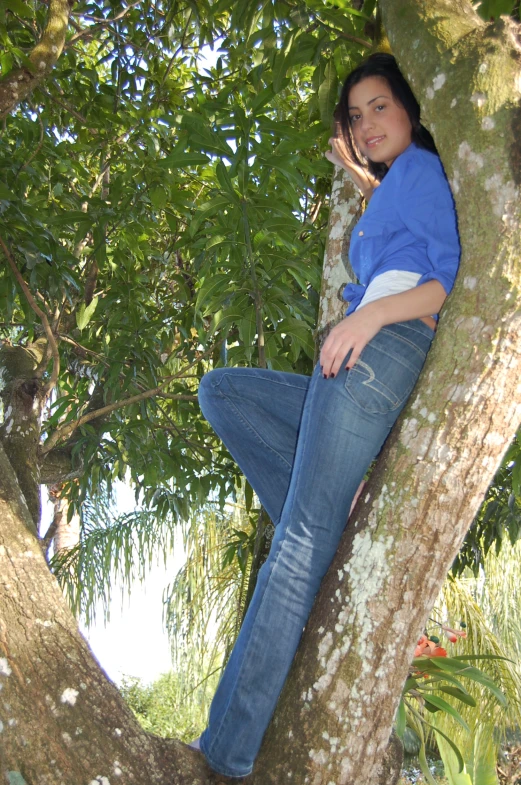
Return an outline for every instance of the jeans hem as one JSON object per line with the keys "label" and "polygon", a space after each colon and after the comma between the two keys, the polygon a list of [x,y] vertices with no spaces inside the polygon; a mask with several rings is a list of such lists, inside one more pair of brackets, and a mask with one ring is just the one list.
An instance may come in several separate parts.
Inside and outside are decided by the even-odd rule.
{"label": "jeans hem", "polygon": [[204,741],[201,737],[200,744],[200,749],[212,770],[218,774],[224,776],[236,779],[242,779],[250,775],[254,769],[252,765],[246,772],[241,774],[222,766],[212,760],[211,756],[209,756],[205,749]]}

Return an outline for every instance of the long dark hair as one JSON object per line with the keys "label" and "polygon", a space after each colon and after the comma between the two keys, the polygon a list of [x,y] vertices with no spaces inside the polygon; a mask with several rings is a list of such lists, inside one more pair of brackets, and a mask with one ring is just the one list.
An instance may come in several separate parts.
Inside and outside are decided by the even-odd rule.
{"label": "long dark hair", "polygon": [[388,170],[386,163],[375,163],[369,160],[365,161],[361,160],[353,138],[348,108],[349,93],[353,87],[367,77],[379,77],[385,79],[395,100],[403,106],[409,117],[412,128],[412,141],[417,145],[438,155],[434,141],[430,133],[420,122],[420,107],[408,83],[399,69],[394,56],[386,53],[376,53],[371,55],[360,65],[349,74],[344,83],[339,101],[335,111],[335,118],[353,159],[359,165],[367,167],[371,174],[379,180],[383,179]]}

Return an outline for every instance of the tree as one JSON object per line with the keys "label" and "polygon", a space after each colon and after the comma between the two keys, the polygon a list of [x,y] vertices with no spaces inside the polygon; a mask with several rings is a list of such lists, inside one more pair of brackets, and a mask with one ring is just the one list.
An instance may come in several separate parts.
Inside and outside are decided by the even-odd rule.
{"label": "tree", "polygon": [[[252,781],[262,783],[285,781],[290,771],[295,781],[363,784],[375,779],[415,639],[519,420],[517,300],[519,227],[518,181],[519,159],[515,106],[519,81],[519,48],[516,25],[506,18],[486,25],[465,2],[450,6],[441,1],[383,0],[383,20],[391,45],[423,105],[455,192],[465,253],[458,285],[444,312],[438,335],[420,383],[379,463],[323,586]],[[17,771],[29,782],[80,782],[124,775],[129,782],[203,782],[209,777],[196,753],[141,733],[89,654],[49,574],[34,537],[35,501],[29,513],[10,462],[2,457],[1,516],[2,617],[0,671],[8,714],[2,728],[1,771]],[[72,265],[69,250],[40,229],[58,261],[60,274],[38,256],[34,282],[57,275],[56,290]],[[55,353],[48,331],[45,346],[32,342],[28,378]],[[283,81],[293,39],[288,34],[281,57],[276,53],[272,65]],[[247,16],[254,4],[240,3],[235,17],[249,30],[262,16]],[[112,255],[102,220],[88,242]],[[336,77],[329,65],[317,97],[330,98]],[[295,162],[268,161],[267,170],[277,165],[297,183]],[[94,92],[96,110],[106,118],[106,91]],[[405,641],[402,649],[388,655],[389,632]],[[81,324],[91,303],[81,296],[75,302]],[[118,259],[121,266],[140,234],[128,238]],[[14,219],[37,232],[29,210]],[[295,199],[281,179],[277,180],[277,197]],[[263,325],[256,321],[257,355],[261,361]],[[100,431],[90,435],[90,456],[98,452]],[[249,285],[257,320],[259,286]],[[24,255],[28,270],[36,268],[33,247]],[[197,358],[198,345],[185,330],[184,340]],[[117,369],[130,384],[125,354]],[[68,242],[86,239],[76,224]],[[139,171],[141,178],[155,173],[148,161]],[[223,186],[237,171],[220,171]],[[24,378],[22,393],[31,397],[32,386]],[[351,26],[344,34],[351,40],[361,34]],[[84,407],[93,387],[85,381]],[[64,408],[79,406],[71,393]],[[217,218],[228,230],[226,209]],[[130,206],[131,181],[123,183]],[[40,372],[44,385],[56,380]],[[77,423],[78,407],[67,417]],[[490,208],[483,223],[483,202]],[[303,45],[293,56],[304,57]],[[104,200],[96,206],[104,216]],[[251,181],[260,190],[262,178]],[[282,344],[281,355],[292,350]]]}

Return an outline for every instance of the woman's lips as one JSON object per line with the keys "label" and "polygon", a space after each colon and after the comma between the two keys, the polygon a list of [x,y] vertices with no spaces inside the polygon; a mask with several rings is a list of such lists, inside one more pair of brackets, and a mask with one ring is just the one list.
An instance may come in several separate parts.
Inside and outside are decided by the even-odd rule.
{"label": "woman's lips", "polygon": [[370,148],[375,146],[384,140],[385,136],[379,136],[377,137],[370,137],[372,138],[366,140],[366,146]]}

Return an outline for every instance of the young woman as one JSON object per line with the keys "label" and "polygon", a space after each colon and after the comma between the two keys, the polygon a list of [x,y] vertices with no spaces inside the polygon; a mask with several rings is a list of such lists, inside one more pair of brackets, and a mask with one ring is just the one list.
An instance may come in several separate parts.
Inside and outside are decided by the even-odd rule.
{"label": "young woman", "polygon": [[251,604],[211,706],[208,727],[193,746],[200,747],[212,768],[223,775],[240,778],[249,774],[285,680],[322,579],[334,555],[356,493],[371,462],[378,453],[415,385],[432,341],[438,313],[453,284],[459,262],[459,245],[453,200],[430,134],[420,124],[420,108],[391,55],[375,54],[349,75],[344,85],[337,113],[339,133],[327,158],[348,169],[370,203],[351,236],[350,259],[360,283],[347,285],[344,295],[349,304],[346,317],[329,333],[312,377],[252,368],[218,368],[204,376],[198,392],[202,411],[238,463],[276,526],[269,557],[260,571]]}

